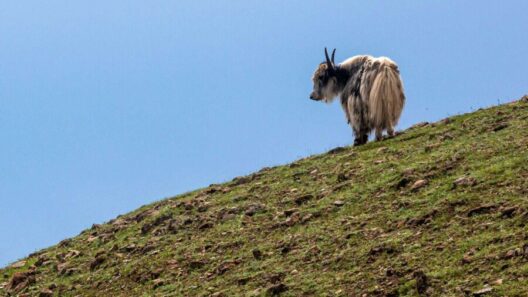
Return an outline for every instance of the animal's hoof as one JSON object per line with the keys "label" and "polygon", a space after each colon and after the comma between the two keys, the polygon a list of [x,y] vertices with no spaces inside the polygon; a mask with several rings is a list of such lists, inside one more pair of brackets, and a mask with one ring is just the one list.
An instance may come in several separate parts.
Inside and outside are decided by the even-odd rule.
{"label": "animal's hoof", "polygon": [[360,140],[355,140],[353,146],[360,146],[364,144],[366,143]]}

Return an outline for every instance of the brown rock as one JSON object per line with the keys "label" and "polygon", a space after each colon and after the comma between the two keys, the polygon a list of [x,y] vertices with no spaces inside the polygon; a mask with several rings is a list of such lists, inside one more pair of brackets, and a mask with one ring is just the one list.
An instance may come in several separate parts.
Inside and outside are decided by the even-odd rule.
{"label": "brown rock", "polygon": [[336,185],[332,188],[332,191],[335,192],[339,191],[346,187],[350,185],[351,184],[347,181],[345,182],[343,182]]}
{"label": "brown rock", "polygon": [[313,195],[309,194],[305,194],[307,195],[302,195],[295,198],[294,199],[295,204],[300,205],[306,203],[308,201],[313,199],[314,198]]}
{"label": "brown rock", "polygon": [[254,258],[258,260],[262,259],[262,252],[258,249],[253,249],[252,252]]}
{"label": "brown rock", "polygon": [[471,177],[460,177],[453,182],[453,186],[455,187],[466,186],[473,186],[477,184],[477,182],[475,178]]}
{"label": "brown rock", "polygon": [[344,151],[347,149],[344,147],[338,147],[334,148],[328,151],[328,154],[336,154]]}
{"label": "brown rock", "polygon": [[337,200],[333,202],[333,205],[337,207],[340,207],[344,205],[345,203],[346,202],[339,200]]}
{"label": "brown rock", "polygon": [[281,283],[277,283],[279,284],[275,284],[267,288],[266,293],[269,296],[277,296],[284,292],[285,292],[289,289],[288,288],[285,284]]}
{"label": "brown rock", "polygon": [[486,285],[485,287],[480,290],[473,292],[473,296],[482,296],[491,292],[492,292],[493,288],[489,286]]}
{"label": "brown rock", "polygon": [[165,281],[162,279],[154,279],[153,282],[153,288],[155,289],[157,288],[165,285]]}
{"label": "brown rock", "polygon": [[259,204],[251,204],[253,205],[249,205],[244,213],[247,216],[252,216],[261,211],[265,210],[265,208],[263,205]]}
{"label": "brown rock", "polygon": [[509,125],[506,123],[499,123],[495,125],[492,130],[495,132],[502,130],[508,127]]}
{"label": "brown rock", "polygon": [[468,264],[472,262],[472,258],[468,255],[464,255],[461,261],[463,265],[464,264]]}
{"label": "brown rock", "polygon": [[305,223],[312,219],[313,215],[314,214],[309,213],[305,215],[301,218],[301,222],[304,223]]}
{"label": "brown rock", "polygon": [[468,211],[467,216],[470,217],[477,215],[489,213],[493,210],[497,208],[497,205],[491,204],[485,204],[472,209]]}
{"label": "brown rock", "polygon": [[194,261],[189,262],[189,268],[194,269],[198,269],[204,266],[206,262],[198,260],[194,260]]}
{"label": "brown rock", "polygon": [[9,292],[16,292],[22,290],[32,284],[35,283],[35,275],[34,277],[35,272],[31,270],[30,271],[20,272],[18,272],[14,273],[11,279],[7,285],[5,289]]}
{"label": "brown rock", "polygon": [[53,295],[53,291],[49,289],[42,289],[39,293],[38,297],[52,297]]}
{"label": "brown rock", "polygon": [[427,277],[423,271],[419,270],[413,273],[413,276],[416,282],[416,288],[419,294],[423,294],[426,293],[428,286],[428,281]]}
{"label": "brown rock", "polygon": [[92,271],[96,269],[102,264],[106,261],[106,257],[103,255],[102,255],[95,257],[95,258],[90,264],[90,270]]}
{"label": "brown rock", "polygon": [[26,265],[26,261],[25,260],[21,260],[21,261],[16,262],[10,265],[9,267],[12,268],[16,269],[24,267]]}
{"label": "brown rock", "polygon": [[514,206],[515,207],[505,207],[500,209],[501,213],[501,217],[505,218],[509,218],[513,217],[516,212],[518,208]]}
{"label": "brown rock", "polygon": [[348,178],[344,173],[339,173],[337,176],[337,181],[338,183],[343,182],[349,179]]}
{"label": "brown rock", "polygon": [[283,224],[287,226],[292,226],[299,222],[300,218],[300,214],[297,212],[296,212],[286,219]]}
{"label": "brown rock", "polygon": [[411,185],[411,190],[414,191],[415,191],[427,185],[429,181],[421,179],[413,183],[412,187]]}
{"label": "brown rock", "polygon": [[292,208],[294,209],[289,209],[284,211],[283,214],[287,217],[288,217],[297,212],[298,212],[298,209],[296,208]]}
{"label": "brown rock", "polygon": [[409,129],[412,129],[422,127],[429,125],[429,122],[420,122],[416,124],[411,126]]}

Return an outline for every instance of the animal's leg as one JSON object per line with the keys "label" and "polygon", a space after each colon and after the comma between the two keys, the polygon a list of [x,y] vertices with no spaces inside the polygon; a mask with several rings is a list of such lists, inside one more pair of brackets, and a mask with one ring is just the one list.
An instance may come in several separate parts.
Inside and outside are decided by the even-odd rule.
{"label": "animal's leg", "polygon": [[357,146],[365,144],[368,142],[368,137],[369,133],[364,131],[360,131],[356,133],[355,134],[354,146]]}
{"label": "animal's leg", "polygon": [[393,137],[395,135],[394,128],[391,126],[390,125],[387,129],[387,132],[390,137]]}
{"label": "animal's leg", "polygon": [[353,128],[354,140],[354,146],[358,146],[364,144],[363,139],[363,132],[358,129]]}
{"label": "animal's leg", "polygon": [[362,137],[355,137],[354,142],[354,146],[359,146],[363,144],[363,142]]}
{"label": "animal's leg", "polygon": [[368,133],[364,133],[366,134],[363,134],[362,139],[362,144],[366,144],[368,141]]}
{"label": "animal's leg", "polygon": [[376,128],[375,137],[376,137],[376,141],[381,141],[383,138],[383,133],[382,135],[383,130],[380,128]]}

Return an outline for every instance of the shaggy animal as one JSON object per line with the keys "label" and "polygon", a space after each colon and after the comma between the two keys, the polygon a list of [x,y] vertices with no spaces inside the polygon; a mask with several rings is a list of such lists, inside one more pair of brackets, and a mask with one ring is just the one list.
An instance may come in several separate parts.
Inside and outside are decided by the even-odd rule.
{"label": "shaggy animal", "polygon": [[351,126],[355,136],[354,145],[360,145],[368,142],[368,135],[375,129],[376,140],[381,140],[383,136],[383,131],[386,130],[389,136],[393,136],[395,127],[401,114],[405,100],[402,82],[400,78],[398,67],[393,61],[385,57],[376,58],[368,55],[360,55],[352,57],[337,65],[334,62],[335,48],[330,59],[326,47],[325,50],[326,61],[320,64],[313,75],[313,90],[309,99],[331,103],[335,97],[339,96],[348,122]]}

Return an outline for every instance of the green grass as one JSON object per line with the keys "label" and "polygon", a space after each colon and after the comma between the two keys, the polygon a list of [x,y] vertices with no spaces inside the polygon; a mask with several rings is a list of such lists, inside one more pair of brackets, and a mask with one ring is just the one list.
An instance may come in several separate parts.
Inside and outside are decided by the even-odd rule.
{"label": "green grass", "polygon": [[[392,139],[305,158],[288,165],[265,169],[245,177],[157,202],[83,232],[77,237],[29,256],[23,267],[0,269],[0,295],[19,294],[37,295],[45,288],[51,288],[55,296],[265,296],[281,290],[281,296],[419,296],[417,275],[423,271],[427,280],[424,296],[466,296],[489,285],[493,288],[486,296],[526,296],[528,285],[528,235],[528,100],[523,100],[454,117],[448,120],[409,129]],[[15,272],[35,271],[35,282],[16,291],[6,289]],[[456,186],[453,182],[462,176],[473,182]],[[412,189],[417,180],[426,180],[425,186]],[[106,259],[98,265],[92,264],[97,257]]]}

